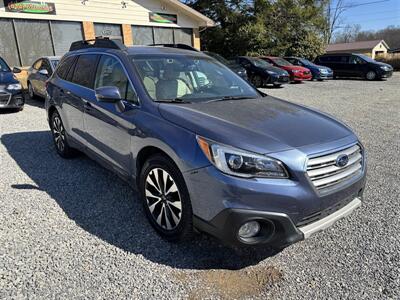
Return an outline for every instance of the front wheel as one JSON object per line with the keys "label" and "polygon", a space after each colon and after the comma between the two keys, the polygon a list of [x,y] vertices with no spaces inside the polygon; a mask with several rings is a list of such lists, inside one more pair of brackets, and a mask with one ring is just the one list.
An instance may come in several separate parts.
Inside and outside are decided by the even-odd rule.
{"label": "front wheel", "polygon": [[252,79],[252,83],[253,83],[255,87],[259,88],[263,87],[263,80],[259,75],[255,75]]}
{"label": "front wheel", "polygon": [[376,79],[377,75],[375,71],[368,71],[366,75],[366,79],[370,81],[372,81]]}
{"label": "front wheel", "polygon": [[160,236],[166,240],[176,242],[189,239],[193,233],[193,220],[191,203],[188,191],[182,175],[179,170],[172,161],[161,155],[155,155],[146,161],[141,172],[139,186],[141,197],[146,215],[150,223]]}

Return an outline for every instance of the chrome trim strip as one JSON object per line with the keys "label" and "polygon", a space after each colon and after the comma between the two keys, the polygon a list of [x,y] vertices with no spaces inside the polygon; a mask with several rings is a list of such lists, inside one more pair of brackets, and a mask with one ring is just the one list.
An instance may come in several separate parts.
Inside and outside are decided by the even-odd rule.
{"label": "chrome trim strip", "polygon": [[361,206],[362,202],[359,197],[351,201],[351,202],[341,209],[326,217],[311,224],[298,228],[304,235],[305,240],[310,237],[314,234],[318,232],[326,229],[330,227],[339,220],[349,215],[357,208]]}

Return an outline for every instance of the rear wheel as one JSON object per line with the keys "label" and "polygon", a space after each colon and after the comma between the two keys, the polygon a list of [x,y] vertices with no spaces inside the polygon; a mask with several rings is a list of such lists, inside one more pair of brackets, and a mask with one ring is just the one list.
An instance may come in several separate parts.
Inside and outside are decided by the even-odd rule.
{"label": "rear wheel", "polygon": [[376,72],[374,71],[368,71],[366,75],[366,79],[370,81],[375,80],[377,76]]}
{"label": "rear wheel", "polygon": [[70,146],[68,142],[64,126],[60,116],[58,112],[54,111],[51,116],[50,122],[51,132],[52,130],[53,139],[56,149],[59,155],[64,158],[72,158],[76,156],[79,152],[75,149]]}
{"label": "rear wheel", "polygon": [[141,171],[139,188],[145,212],[150,223],[160,236],[169,241],[180,241],[188,239],[193,235],[193,224],[192,209],[188,191],[182,175],[173,162],[161,155],[155,155],[146,161]]}

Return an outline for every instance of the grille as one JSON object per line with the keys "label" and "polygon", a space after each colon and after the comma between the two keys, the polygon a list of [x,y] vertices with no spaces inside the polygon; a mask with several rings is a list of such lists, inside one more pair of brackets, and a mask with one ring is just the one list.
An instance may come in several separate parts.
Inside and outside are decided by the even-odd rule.
{"label": "grille", "polygon": [[[315,187],[319,190],[330,188],[332,188],[345,182],[361,174],[363,166],[363,153],[361,147],[357,144],[349,148],[330,154],[309,159],[307,167],[307,174]],[[348,163],[343,167],[337,166],[336,161],[342,155],[348,155]]]}
{"label": "grille", "polygon": [[0,104],[5,105],[3,104],[8,104],[9,101],[11,97],[11,94],[2,92],[0,92]]}

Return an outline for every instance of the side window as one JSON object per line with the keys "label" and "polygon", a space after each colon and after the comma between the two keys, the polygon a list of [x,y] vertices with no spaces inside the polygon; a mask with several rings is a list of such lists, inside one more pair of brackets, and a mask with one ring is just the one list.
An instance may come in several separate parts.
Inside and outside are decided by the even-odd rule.
{"label": "side window", "polygon": [[39,70],[42,64],[42,59],[40,59],[33,64],[33,69],[38,70]]}
{"label": "side window", "polygon": [[61,62],[56,71],[56,73],[61,79],[66,80],[68,73],[75,59],[75,56],[71,56],[69,57],[68,57],[64,60]]}
{"label": "side window", "polygon": [[40,70],[47,70],[47,71],[50,77],[52,74],[52,69],[48,61],[44,59],[40,68]]}
{"label": "side window", "polygon": [[72,82],[77,84],[88,88],[93,89],[93,77],[95,73],[96,69],[96,64],[98,59],[98,55],[85,54],[80,56],[79,57],[76,64],[73,77]]}
{"label": "side window", "polygon": [[356,56],[352,56],[350,59],[350,64],[361,64],[365,63],[362,59]]}
{"label": "side window", "polygon": [[349,56],[337,56],[337,58],[336,58],[339,63],[345,64],[349,63]]}
{"label": "side window", "polygon": [[137,96],[131,85],[123,68],[120,62],[115,58],[104,54],[101,58],[97,69],[95,83],[94,85],[95,89],[100,87],[111,86],[117,87],[119,89],[121,97],[126,100],[135,104],[138,104]]}

